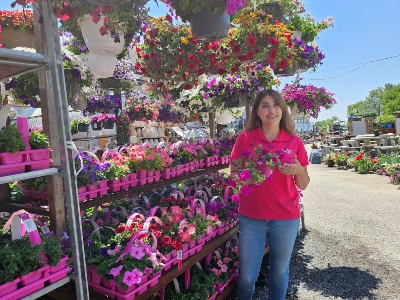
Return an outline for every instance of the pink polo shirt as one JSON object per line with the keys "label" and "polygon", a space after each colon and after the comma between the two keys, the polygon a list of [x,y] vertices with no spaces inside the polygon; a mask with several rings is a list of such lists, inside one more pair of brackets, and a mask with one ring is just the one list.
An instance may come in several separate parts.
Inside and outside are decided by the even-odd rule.
{"label": "pink polo shirt", "polygon": [[[273,172],[271,183],[266,179],[259,188],[255,188],[253,193],[248,196],[240,194],[239,209],[239,213],[245,216],[259,219],[270,220],[286,220],[298,218],[300,217],[299,193],[294,181],[294,177],[282,174],[276,166]],[[308,161],[307,154],[302,141],[300,138],[285,131],[281,130],[278,136],[271,142],[265,137],[260,127],[255,129],[243,132],[239,135],[231,154],[231,159],[234,160],[240,159],[243,151],[249,151],[253,153],[254,149],[261,144],[264,149],[271,149],[272,153],[285,149],[290,150],[296,155],[298,160],[302,166],[308,165]]]}

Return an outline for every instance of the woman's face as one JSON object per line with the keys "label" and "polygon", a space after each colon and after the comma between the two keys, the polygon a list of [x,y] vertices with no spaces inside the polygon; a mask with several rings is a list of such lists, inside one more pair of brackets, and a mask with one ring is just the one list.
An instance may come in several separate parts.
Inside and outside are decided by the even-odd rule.
{"label": "woman's face", "polygon": [[270,125],[274,124],[278,126],[282,117],[282,111],[281,107],[277,104],[276,100],[270,95],[266,95],[261,101],[259,105],[257,110],[257,114],[260,118],[263,125]]}

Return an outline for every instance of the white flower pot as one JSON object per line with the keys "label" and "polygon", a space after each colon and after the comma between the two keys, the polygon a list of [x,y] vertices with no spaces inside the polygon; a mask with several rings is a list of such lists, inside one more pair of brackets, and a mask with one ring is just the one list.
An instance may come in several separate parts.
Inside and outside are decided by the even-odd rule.
{"label": "white flower pot", "polygon": [[97,78],[105,78],[112,77],[114,72],[117,59],[116,56],[112,55],[101,55],[89,52],[88,54],[83,54],[79,56],[85,61],[87,66],[90,70],[93,75]]}
{"label": "white flower pot", "polygon": [[291,31],[292,35],[292,39],[296,38],[297,40],[301,40],[302,34],[302,32],[300,31]]}
{"label": "white flower pot", "polygon": [[223,111],[217,118],[217,123],[220,124],[228,124],[234,121],[234,116],[228,111]]}
{"label": "white flower pot", "polygon": [[78,19],[78,24],[81,28],[82,34],[86,44],[90,52],[103,55],[112,55],[116,56],[121,52],[124,46],[125,41],[122,33],[119,34],[120,42],[115,44],[114,37],[111,36],[110,31],[107,35],[102,36],[99,31],[104,23],[104,17],[101,17],[100,21],[97,24],[92,21],[92,17],[90,15],[86,15]]}

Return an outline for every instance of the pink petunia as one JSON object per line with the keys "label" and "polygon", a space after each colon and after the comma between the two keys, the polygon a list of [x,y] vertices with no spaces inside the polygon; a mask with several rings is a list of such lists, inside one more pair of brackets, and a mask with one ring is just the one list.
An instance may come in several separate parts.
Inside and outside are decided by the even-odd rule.
{"label": "pink petunia", "polygon": [[136,268],[134,270],[125,272],[123,279],[123,283],[130,287],[131,286],[137,283],[140,283],[142,278],[143,273],[141,272]]}
{"label": "pink petunia", "polygon": [[230,257],[224,257],[223,262],[226,264],[228,264],[232,261]]}
{"label": "pink petunia", "polygon": [[238,202],[240,198],[239,199],[239,195],[235,194],[234,195],[233,194],[231,198],[233,202]]}
{"label": "pink petunia", "polygon": [[186,231],[183,232],[178,234],[179,235],[179,239],[183,242],[189,242],[191,238],[191,235]]}
{"label": "pink petunia", "polygon": [[221,274],[221,270],[214,268],[212,268],[211,271],[212,271],[216,274],[215,275],[219,276]]}
{"label": "pink petunia", "polygon": [[190,235],[192,235],[196,233],[196,228],[193,224],[189,224],[188,227],[188,229],[187,230]]}
{"label": "pink petunia", "polygon": [[117,277],[120,273],[123,267],[121,264],[120,266],[116,268],[112,268],[108,274],[113,275],[111,276]]}
{"label": "pink petunia", "polygon": [[225,273],[228,269],[228,268],[224,263],[221,267],[221,272]]}
{"label": "pink petunia", "polygon": [[247,185],[245,185],[240,188],[240,193],[247,196],[251,195],[254,191],[255,190]]}
{"label": "pink petunia", "polygon": [[130,255],[135,258],[139,260],[145,256],[145,254],[142,247],[134,247],[130,249]]}
{"label": "pink petunia", "polygon": [[178,206],[171,206],[171,210],[172,214],[180,214],[178,215],[182,214],[182,208],[181,208]]}
{"label": "pink petunia", "polygon": [[146,275],[150,275],[152,273],[153,269],[148,267],[145,268],[143,273]]}
{"label": "pink petunia", "polygon": [[244,170],[240,173],[238,175],[239,178],[242,182],[248,180],[250,177],[251,179],[251,172],[248,170],[246,169]]}
{"label": "pink petunia", "polygon": [[115,256],[121,249],[121,246],[119,245],[115,247],[114,250],[107,250],[107,254],[111,256]]}

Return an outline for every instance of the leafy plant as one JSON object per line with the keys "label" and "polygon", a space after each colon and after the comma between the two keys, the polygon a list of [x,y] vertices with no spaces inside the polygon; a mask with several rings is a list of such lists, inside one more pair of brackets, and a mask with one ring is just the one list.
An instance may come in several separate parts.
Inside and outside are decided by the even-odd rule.
{"label": "leafy plant", "polygon": [[48,137],[42,132],[38,130],[34,130],[30,132],[29,137],[29,143],[32,149],[45,149],[50,147],[50,145]]}
{"label": "leafy plant", "polygon": [[42,236],[42,243],[43,251],[48,260],[48,264],[51,266],[54,266],[58,264],[61,258],[62,252],[61,244],[61,240],[53,236],[46,237]]}
{"label": "leafy plant", "polygon": [[22,139],[22,135],[18,130],[18,126],[15,124],[11,124],[10,126],[0,129],[0,153],[11,152],[14,154],[19,151],[24,150],[26,149],[26,145]]}
{"label": "leafy plant", "polygon": [[129,172],[129,168],[125,165],[119,165],[111,162],[109,168],[105,169],[104,173],[107,179],[111,180],[125,178],[126,176]]}
{"label": "leafy plant", "polygon": [[89,125],[90,123],[89,118],[87,117],[80,117],[76,119],[75,118],[74,122],[75,120],[78,125],[81,124]]}
{"label": "leafy plant", "polygon": [[312,16],[308,14],[301,15],[297,14],[292,17],[288,24],[288,28],[291,30],[302,31],[302,40],[307,43],[309,42],[313,42],[317,36],[319,32],[330,27],[333,27],[333,23],[334,17],[328,17],[315,24],[314,20]]}
{"label": "leafy plant", "polygon": [[77,119],[74,119],[70,124],[70,126],[71,134],[75,134],[78,133],[78,126]]}
{"label": "leafy plant", "polygon": [[39,177],[23,180],[22,179],[22,183],[23,183],[26,185],[27,189],[31,190],[40,191],[38,192],[46,191],[47,189],[47,178],[44,176],[40,177]]}
{"label": "leafy plant", "polygon": [[377,117],[376,116],[376,121],[377,125],[381,126],[389,124],[395,123],[396,119],[394,115],[381,115]]}

